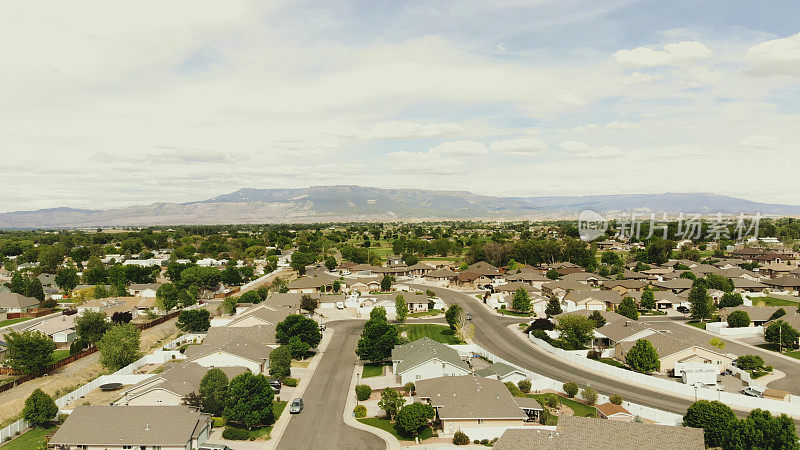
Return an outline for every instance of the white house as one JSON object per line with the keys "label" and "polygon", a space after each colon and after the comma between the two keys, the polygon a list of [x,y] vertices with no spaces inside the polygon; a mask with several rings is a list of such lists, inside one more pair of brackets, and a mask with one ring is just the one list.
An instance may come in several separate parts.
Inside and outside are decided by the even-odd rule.
{"label": "white house", "polygon": [[393,373],[399,377],[402,385],[409,382],[446,376],[453,376],[466,375],[470,373],[470,368],[461,358],[456,350],[446,345],[425,337],[404,345],[396,346],[392,352]]}
{"label": "white house", "polygon": [[483,369],[475,371],[475,374],[482,377],[494,379],[504,382],[511,382],[516,384],[523,380],[530,379],[525,373],[518,369],[507,364],[498,362],[499,363],[494,363]]}

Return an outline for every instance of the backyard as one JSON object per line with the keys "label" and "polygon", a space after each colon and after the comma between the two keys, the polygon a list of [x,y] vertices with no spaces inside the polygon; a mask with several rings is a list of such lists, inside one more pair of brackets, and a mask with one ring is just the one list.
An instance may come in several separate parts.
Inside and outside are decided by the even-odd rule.
{"label": "backyard", "polygon": [[463,342],[455,336],[453,331],[449,327],[444,325],[428,324],[406,324],[404,325],[398,325],[398,333],[405,337],[409,341],[411,342],[424,337],[446,344],[462,344]]}
{"label": "backyard", "polygon": [[363,371],[362,378],[377,377],[383,375],[383,368],[391,363],[368,363],[364,365]]}
{"label": "backyard", "polygon": [[31,450],[46,449],[49,437],[56,431],[57,427],[55,426],[49,426],[51,427],[37,428],[33,428],[7,443],[3,445],[0,448],[7,450]]}

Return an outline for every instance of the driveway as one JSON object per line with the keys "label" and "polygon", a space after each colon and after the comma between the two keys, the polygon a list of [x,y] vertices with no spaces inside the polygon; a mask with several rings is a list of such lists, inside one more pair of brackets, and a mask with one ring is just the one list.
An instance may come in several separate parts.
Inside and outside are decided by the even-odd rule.
{"label": "driveway", "polygon": [[355,349],[364,321],[360,320],[328,322],[327,327],[333,328],[335,332],[303,396],[304,404],[303,412],[292,417],[277,446],[280,449],[386,449],[386,444],[380,437],[348,426],[344,423],[343,412],[348,395],[353,395],[349,390],[353,370],[357,360]]}

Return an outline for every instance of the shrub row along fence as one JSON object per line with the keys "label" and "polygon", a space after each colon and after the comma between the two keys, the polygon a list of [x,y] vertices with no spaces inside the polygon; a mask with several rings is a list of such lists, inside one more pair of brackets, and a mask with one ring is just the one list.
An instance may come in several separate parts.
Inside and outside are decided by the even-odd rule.
{"label": "shrub row along fence", "polygon": [[543,350],[588,369],[605,375],[609,378],[628,381],[652,389],[658,389],[690,399],[720,401],[730,406],[746,410],[761,409],[770,411],[775,414],[780,414],[784,413],[791,416],[800,417],[800,403],[795,395],[790,395],[789,401],[784,401],[747,396],[742,394],[720,391],[715,388],[696,387],[624,369],[589,359],[555,347],[529,334],[529,338],[532,342]]}

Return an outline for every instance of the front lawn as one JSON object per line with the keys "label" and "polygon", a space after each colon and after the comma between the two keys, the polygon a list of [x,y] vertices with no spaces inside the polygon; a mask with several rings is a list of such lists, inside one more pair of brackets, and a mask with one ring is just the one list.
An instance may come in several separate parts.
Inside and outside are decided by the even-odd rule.
{"label": "front lawn", "polygon": [[[361,418],[357,419],[359,422],[387,431],[401,441],[415,441],[414,437],[408,437],[399,434],[395,428],[394,424],[388,418],[380,417],[376,417],[372,418]],[[420,441],[431,437],[433,432],[430,427],[427,427],[421,431],[419,435]]]}
{"label": "front lawn", "polygon": [[31,318],[17,318],[13,319],[9,319],[0,321],[0,327],[3,327],[29,320],[31,320]]}
{"label": "front lawn", "polygon": [[797,307],[799,302],[782,299],[770,297],[759,297],[750,299],[753,300],[753,304],[759,304],[763,306],[788,306]]}
{"label": "front lawn", "polygon": [[[251,430],[248,430],[251,439],[260,440],[268,440],[271,438],[270,434],[274,426],[274,424],[279,418],[287,405],[288,401],[275,401],[272,405],[274,416],[274,420],[273,425],[262,427],[256,427]],[[241,428],[247,430],[246,427],[241,427],[235,424],[227,424],[228,427],[237,428]]]}
{"label": "front lawn", "polygon": [[496,311],[500,313],[500,314],[519,317],[530,317],[534,314],[533,313],[527,312],[519,312],[507,309],[497,309]]}
{"label": "front lawn", "polygon": [[[562,405],[566,406],[573,410],[575,416],[582,417],[597,417],[597,411],[595,407],[581,403],[575,400],[559,395],[559,399]],[[543,403],[544,399],[548,394],[528,394],[526,397],[534,398],[541,403]]]}
{"label": "front lawn", "polygon": [[363,371],[362,378],[377,377],[383,375],[383,367],[391,364],[389,363],[368,363],[364,365]]}
{"label": "front lawn", "polygon": [[615,359],[611,358],[601,358],[597,361],[613,366],[618,367],[623,369],[630,370],[627,366],[621,362]]}
{"label": "front lawn", "polygon": [[432,310],[421,312],[407,314],[407,318],[417,318],[421,317],[434,316],[442,313],[443,311],[439,309],[430,309]]}
{"label": "front lawn", "polygon": [[406,333],[405,337],[411,342],[424,337],[446,344],[462,344],[463,342],[455,336],[453,331],[448,326],[432,324],[406,324],[402,325],[398,325],[398,334]]}
{"label": "front lawn", "polygon": [[10,450],[17,450],[46,449],[49,436],[55,432],[58,427],[55,426],[44,428],[33,428],[14,439],[3,445],[0,448]]}
{"label": "front lawn", "polygon": [[706,323],[704,322],[691,321],[686,323],[689,325],[703,330],[707,329],[706,328]]}
{"label": "front lawn", "polygon": [[784,355],[797,359],[800,359],[800,350],[795,350],[793,351],[792,351],[784,353]]}

